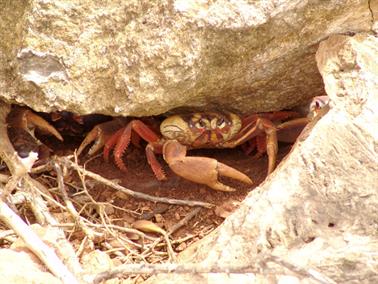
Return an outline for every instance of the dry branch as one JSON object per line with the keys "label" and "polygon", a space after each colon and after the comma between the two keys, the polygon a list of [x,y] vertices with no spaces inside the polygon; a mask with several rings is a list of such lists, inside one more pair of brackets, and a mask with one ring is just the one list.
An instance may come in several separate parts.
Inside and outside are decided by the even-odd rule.
{"label": "dry branch", "polygon": [[[177,223],[170,228],[164,237],[168,238],[168,237],[179,229],[186,224],[196,215],[200,212],[201,208],[200,207],[196,207],[198,208],[195,208],[190,212],[182,219]],[[155,240],[151,246],[145,251],[144,251],[143,255],[145,255],[151,251],[164,239],[163,236]]]}
{"label": "dry branch", "polygon": [[76,222],[81,228],[86,235],[87,235],[90,240],[94,239],[96,234],[93,230],[86,226],[85,221],[84,223],[83,219],[76,210],[72,202],[68,197],[65,187],[64,183],[62,170],[59,165],[55,161],[54,166],[57,175],[58,187],[61,193],[66,206],[67,211],[69,212]]}
{"label": "dry branch", "polygon": [[103,272],[93,276],[86,276],[95,284],[100,283],[105,280],[115,278],[122,275],[137,274],[151,274],[168,273],[189,274],[210,273],[243,274],[248,273],[261,274],[261,267],[264,267],[264,273],[273,275],[277,275],[277,269],[273,267],[267,267],[267,263],[274,263],[284,267],[293,273],[299,276],[310,278],[318,283],[325,284],[336,284],[333,280],[314,270],[308,270],[298,267],[278,258],[274,256],[266,255],[254,260],[252,264],[234,265],[217,265],[207,266],[201,263],[191,264],[188,263],[184,264],[172,264],[168,263],[164,264],[128,264],[122,265],[115,269]]}
{"label": "dry branch", "polygon": [[0,219],[10,227],[16,234],[22,238],[28,248],[41,259],[53,274],[55,275],[65,283],[79,283],[77,279],[74,276],[57,256],[54,251],[43,242],[41,240],[21,218],[11,210],[7,204],[0,199]]}
{"label": "dry branch", "polygon": [[7,165],[13,177],[20,177],[26,174],[28,169],[24,166],[21,162],[9,139],[7,132],[7,127],[6,118],[10,111],[10,106],[5,103],[0,101],[0,157]]}
{"label": "dry branch", "polygon": [[[55,223],[57,223],[45,207],[45,204],[39,193],[33,188],[38,187],[38,183],[29,176],[28,172],[30,169],[22,163],[9,139],[8,135],[6,119],[10,109],[9,105],[0,101],[0,157],[6,164],[11,174],[10,178],[5,187],[1,187],[0,210],[0,219],[20,237],[22,238],[26,245],[46,266],[51,272],[65,283],[79,283],[77,279],[57,256],[52,248],[47,246],[16,213],[11,210],[4,200],[8,199],[9,193],[19,185],[26,187],[25,191],[31,193],[33,202],[32,207],[38,220],[39,219],[44,223],[45,220]],[[82,272],[78,261],[75,258],[75,272]],[[64,238],[63,231],[61,236]],[[37,215],[36,212],[42,213]]]}
{"label": "dry branch", "polygon": [[0,174],[0,183],[7,183],[10,177],[9,175],[4,174]]}
{"label": "dry branch", "polygon": [[156,197],[146,194],[134,191],[124,187],[101,176],[92,172],[87,170],[81,166],[76,163],[71,161],[68,157],[56,157],[56,161],[61,164],[65,165],[70,168],[73,168],[81,174],[89,177],[95,180],[115,189],[133,197],[142,199],[154,202],[158,202],[171,204],[175,205],[198,206],[208,208],[214,207],[214,205],[209,203],[197,201],[186,200],[182,200],[160,197]]}

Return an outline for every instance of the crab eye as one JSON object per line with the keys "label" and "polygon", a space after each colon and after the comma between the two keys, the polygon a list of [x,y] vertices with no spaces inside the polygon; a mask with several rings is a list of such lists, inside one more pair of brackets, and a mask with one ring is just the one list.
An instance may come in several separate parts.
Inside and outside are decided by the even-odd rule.
{"label": "crab eye", "polygon": [[205,127],[206,125],[206,123],[202,120],[204,119],[199,119],[197,123],[196,122],[195,127],[200,129]]}
{"label": "crab eye", "polygon": [[218,128],[222,128],[226,126],[226,122],[225,122],[224,118],[220,118],[217,122],[217,124]]}

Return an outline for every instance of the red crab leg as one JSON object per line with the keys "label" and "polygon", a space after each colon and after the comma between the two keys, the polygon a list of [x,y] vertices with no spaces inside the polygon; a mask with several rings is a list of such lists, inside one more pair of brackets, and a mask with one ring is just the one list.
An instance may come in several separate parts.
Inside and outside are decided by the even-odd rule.
{"label": "red crab leg", "polygon": [[249,140],[245,143],[241,145],[241,147],[243,151],[246,155],[250,155],[255,148],[256,150],[257,144],[257,143],[256,139],[252,139],[250,140]]}
{"label": "red crab leg", "polygon": [[302,127],[309,123],[312,120],[306,117],[302,117],[304,118],[299,118],[288,121],[281,124],[277,126],[277,130],[293,128],[300,127]]}
{"label": "red crab leg", "polygon": [[242,130],[240,132],[237,138],[227,143],[223,143],[225,147],[234,147],[238,145],[240,145],[253,138],[260,135],[265,132],[267,135],[267,130],[272,129],[276,129],[275,125],[268,119],[263,118],[259,117],[254,121],[250,122],[248,125],[244,126]]}
{"label": "red crab leg", "polygon": [[125,120],[121,119],[114,119],[114,120],[102,123],[96,126],[88,133],[83,141],[79,147],[77,151],[78,157],[86,147],[93,142],[94,142],[91,148],[89,149],[88,154],[91,155],[95,154],[99,150],[103,147],[105,143],[112,135],[116,131],[121,128]]}
{"label": "red crab leg", "polygon": [[121,136],[125,128],[122,128],[117,131],[111,136],[107,139],[104,145],[103,156],[105,161],[108,162],[109,162],[109,158],[110,152],[114,147],[117,143]]}
{"label": "red crab leg", "polygon": [[132,120],[123,130],[123,131],[119,137],[118,141],[115,146],[114,153],[115,162],[118,167],[123,171],[127,171],[127,168],[122,159],[123,154],[128,147],[131,140],[131,134],[133,130],[146,141],[151,143],[159,141],[159,136],[155,133],[145,124],[139,120]]}
{"label": "red crab leg", "polygon": [[[114,148],[117,143],[122,135],[125,129],[125,127],[120,129],[109,138],[104,145],[103,156],[105,161],[108,162],[109,160],[110,151]],[[131,134],[130,142],[135,146],[139,148],[140,148],[140,136],[132,133]]]}
{"label": "red crab leg", "polygon": [[[166,180],[166,176],[163,170],[161,165],[158,161],[156,157],[155,152],[162,152],[162,148],[158,150],[156,146],[153,146],[153,144],[148,144],[145,149],[146,155],[148,162],[156,177],[159,181]],[[159,144],[160,148],[162,147]]]}
{"label": "red crab leg", "polygon": [[[277,153],[278,152],[277,131],[276,126],[269,119],[258,117],[255,122],[251,122],[251,125],[247,125],[245,128],[245,133],[241,133],[240,137],[230,143],[235,145],[239,145],[255,137],[259,139],[258,137],[265,132],[266,138],[266,149],[268,156],[269,161],[268,170],[268,175],[272,172],[275,166]],[[248,129],[253,123],[255,127]],[[262,151],[261,145],[259,150]]]}
{"label": "red crab leg", "polygon": [[242,118],[242,122],[243,128],[248,125],[255,122],[259,118],[264,118],[273,121],[277,121],[286,120],[290,118],[295,118],[300,116],[301,115],[297,112],[293,111],[279,111],[277,112],[259,113],[246,116]]}
{"label": "red crab leg", "polygon": [[186,147],[174,140],[170,140],[165,142],[163,149],[164,158],[173,172],[186,179],[197,183],[204,184],[216,190],[224,191],[228,192],[235,191],[235,188],[226,185],[220,182],[217,178],[221,175],[235,179],[247,184],[252,184],[253,182],[249,177],[233,168],[219,162],[215,159],[204,157],[186,157]]}
{"label": "red crab leg", "polygon": [[292,111],[278,111],[280,112],[264,113],[254,114],[247,116],[243,118],[243,127],[240,133],[238,138],[231,142],[235,145],[239,145],[261,134],[261,130],[264,130],[266,132],[264,129],[275,127],[272,121],[279,120],[283,120],[294,117],[298,117],[300,115],[296,112]]}
{"label": "red crab leg", "polygon": [[290,143],[294,143],[297,139],[303,130],[304,128],[312,119],[305,117],[301,118],[299,118],[285,122],[277,126],[278,136],[278,140],[282,142]]}
{"label": "red crab leg", "polygon": [[266,135],[260,135],[262,136],[257,136],[255,139],[256,146],[257,152],[252,158],[253,159],[257,159],[261,157],[267,150],[267,140]]}
{"label": "red crab leg", "polygon": [[263,121],[262,122],[261,127],[263,127],[266,134],[266,149],[268,157],[268,176],[274,170],[276,163],[276,159],[278,151],[277,132],[275,127],[270,125],[272,123],[268,120],[269,124],[265,125]]}

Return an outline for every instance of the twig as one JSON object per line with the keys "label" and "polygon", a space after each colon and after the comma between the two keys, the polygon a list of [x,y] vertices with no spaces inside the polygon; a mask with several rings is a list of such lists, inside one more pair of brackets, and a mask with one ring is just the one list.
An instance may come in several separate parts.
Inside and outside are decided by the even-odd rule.
{"label": "twig", "polygon": [[115,269],[103,272],[93,276],[86,276],[95,284],[100,283],[105,280],[117,277],[121,275],[134,274],[150,274],[169,273],[188,274],[211,273],[243,274],[248,273],[260,274],[264,272],[264,275],[271,274],[276,275],[281,272],[274,268],[267,268],[265,263],[272,262],[282,266],[283,266],[293,272],[302,276],[308,277],[322,284],[335,284],[336,282],[320,273],[312,269],[307,270],[296,266],[285,261],[275,256],[268,255],[266,256],[262,256],[257,259],[254,259],[252,264],[233,265],[231,264],[211,265],[207,266],[202,263],[190,264],[189,263],[183,264],[173,264],[169,263],[161,264],[128,264],[122,265]]}
{"label": "twig", "polygon": [[[104,210],[100,210],[103,212],[99,212],[100,218],[102,222],[102,226],[104,226],[105,230],[123,245],[124,242],[134,245],[135,245],[132,241],[127,238],[124,238],[115,233],[110,227],[112,227],[109,225],[112,225],[106,213]],[[141,243],[140,247],[143,248],[145,240],[146,235],[145,235],[142,233],[141,235],[139,231],[139,235],[141,239]],[[129,228],[126,229],[129,230]]]}
{"label": "twig", "polygon": [[[35,216],[39,219],[41,224],[48,224],[52,226],[56,226],[59,224],[54,217],[50,213],[46,205],[46,203],[43,199],[40,194],[35,194],[45,189],[38,188],[42,186],[41,184],[27,175],[24,179],[24,185],[28,188],[28,192],[18,192],[22,194],[25,200],[30,202],[33,211]],[[74,250],[72,246],[68,241],[64,234],[63,230],[59,230],[59,237],[55,247],[59,254],[66,256],[63,260],[69,269],[76,275],[82,274],[82,269],[79,261],[75,254]]]}
{"label": "twig", "polygon": [[19,216],[12,211],[4,201],[0,200],[0,219],[16,232],[18,236],[22,238],[28,248],[34,253],[43,261],[50,271],[65,283],[80,283],[71,272],[67,268],[63,263],[57,256],[53,250],[44,243],[41,240]]}
{"label": "twig", "polygon": [[22,176],[12,175],[6,184],[2,192],[1,193],[2,198],[7,199],[10,194],[17,186],[17,184],[22,180]]}
{"label": "twig", "polygon": [[134,191],[124,187],[105,178],[99,175],[85,169],[79,165],[73,162],[66,157],[56,157],[55,159],[62,164],[66,165],[69,167],[73,168],[80,173],[85,175],[115,189],[133,197],[143,199],[154,202],[159,202],[178,205],[194,206],[198,206],[208,208],[214,207],[214,205],[209,203],[197,201],[186,200],[182,200],[160,197],[156,197],[146,194]]}
{"label": "twig", "polygon": [[84,238],[80,244],[80,245],[76,252],[76,256],[79,257],[80,257],[86,248],[88,249],[90,247],[93,251],[93,241],[89,240],[90,239],[86,236],[84,236]]}
{"label": "twig", "polygon": [[38,174],[52,170],[53,168],[51,164],[51,163],[48,162],[48,163],[38,166],[32,168],[31,171],[32,174]]}
{"label": "twig", "polygon": [[10,177],[9,175],[4,174],[0,174],[0,183],[7,183]]}
{"label": "twig", "polygon": [[[57,224],[56,220],[52,216],[47,209],[41,196],[35,188],[39,188],[40,184],[30,177],[28,173],[29,169],[22,163],[11,143],[8,136],[6,119],[11,107],[4,102],[0,101],[0,158],[6,163],[11,175],[11,179],[12,185],[9,181],[7,185],[9,190],[16,185],[15,181],[21,181],[21,186],[26,186],[25,191],[30,192],[34,213],[42,222]],[[26,245],[46,266],[50,271],[65,283],[79,283],[75,277],[57,256],[54,251],[45,244],[23,221],[18,215],[14,213],[4,201],[7,197],[7,193],[4,188],[0,188],[1,195],[0,202],[0,219],[10,227],[19,236],[23,239]],[[63,245],[65,248],[65,252],[74,251],[64,236],[64,232],[60,231],[61,238],[59,241],[59,250]],[[69,260],[70,267],[76,274],[83,273],[79,261],[75,258]]]}
{"label": "twig", "polygon": [[[167,232],[167,237],[168,237],[179,229],[183,226],[187,224],[194,216],[200,212],[201,208],[199,207],[195,208],[193,210],[177,223],[170,228]],[[153,250],[164,238],[163,237],[159,237],[159,238],[155,240],[147,250],[142,253],[145,254],[146,254]]]}
{"label": "twig", "polygon": [[289,270],[297,274],[302,276],[311,278],[323,284],[334,284],[337,283],[333,281],[333,280],[319,272],[313,269],[308,269],[308,270],[290,263],[276,256],[270,255],[265,257],[267,263],[268,262],[272,262],[284,267]]}
{"label": "twig", "polygon": [[175,232],[183,226],[185,225],[195,216],[201,211],[201,208],[195,208],[190,212],[182,219],[177,223],[170,228],[167,233],[169,235],[173,234]]}
{"label": "twig", "polygon": [[94,284],[100,283],[105,280],[117,277],[117,276],[131,274],[146,274],[169,273],[188,273],[192,274],[199,273],[241,273],[254,272],[256,273],[260,271],[256,268],[251,267],[251,265],[229,265],[225,266],[219,265],[217,266],[207,267],[202,264],[176,264],[167,263],[163,264],[128,264],[119,266],[118,268],[100,273],[94,276],[92,280]]}
{"label": "twig", "polygon": [[10,111],[10,106],[4,102],[0,101],[0,159],[4,161],[7,165],[10,172],[16,178],[24,176],[27,172],[27,168],[23,165],[19,158],[17,153],[14,149],[9,139],[7,132],[7,127],[6,118]]}
{"label": "twig", "polygon": [[167,233],[165,233],[164,232],[163,237],[166,243],[168,256],[169,256],[169,260],[171,260],[173,262],[177,262],[177,258],[175,253],[173,249]]}
{"label": "twig", "polygon": [[13,230],[3,230],[5,231],[0,231],[0,240],[6,240],[11,243],[15,242],[16,241],[18,237],[17,236]]}
{"label": "twig", "polygon": [[81,228],[86,235],[87,235],[90,240],[93,240],[96,234],[93,230],[86,226],[87,225],[83,222],[82,218],[76,210],[72,202],[68,197],[67,192],[66,192],[63,178],[63,174],[61,169],[58,163],[54,162],[53,165],[57,174],[58,187],[62,195],[64,202],[65,202],[67,211],[69,212],[76,222]]}

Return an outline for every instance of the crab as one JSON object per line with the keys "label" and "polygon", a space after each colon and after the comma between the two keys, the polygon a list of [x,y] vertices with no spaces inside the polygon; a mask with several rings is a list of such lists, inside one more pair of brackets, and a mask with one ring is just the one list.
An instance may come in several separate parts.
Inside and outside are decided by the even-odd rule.
{"label": "crab", "polygon": [[45,155],[50,150],[40,142],[36,137],[34,133],[36,128],[40,133],[51,135],[57,138],[58,140],[63,141],[63,138],[59,132],[49,123],[40,116],[31,110],[25,107],[13,106],[12,109],[7,118],[8,130],[8,134],[9,138],[18,154],[22,159],[28,156],[30,152],[36,152],[40,154]]}
{"label": "crab", "polygon": [[[237,190],[219,181],[219,176],[225,176],[249,185],[253,183],[252,179],[243,173],[212,158],[187,156],[187,150],[203,148],[233,148],[246,143],[251,147],[256,144],[259,156],[266,151],[268,155],[268,174],[274,170],[278,148],[278,140],[289,141],[295,140],[303,128],[312,118],[300,116],[299,112],[289,111],[280,111],[268,113],[260,113],[242,117],[230,112],[209,112],[180,115],[174,115],[167,118],[160,124],[160,134],[141,119],[118,119],[100,124],[93,128],[85,138],[78,149],[77,154],[80,155],[87,146],[94,142],[88,152],[91,156],[104,147],[103,154],[105,160],[108,161],[112,149],[115,163],[121,171],[127,171],[123,156],[130,143],[138,145],[139,137],[148,142],[145,149],[147,160],[157,179],[161,181],[167,179],[161,165],[157,159],[156,154],[163,154],[163,158],[174,173],[183,178],[199,184],[204,184],[215,190],[230,192]],[[300,129],[292,134],[284,134],[286,130],[294,129]]]}
{"label": "crab", "polygon": [[[256,121],[257,117],[264,118],[266,121],[265,125],[269,125],[269,121],[274,122],[275,126],[276,138],[270,137],[264,133],[257,134],[254,139],[250,139],[241,145],[244,152],[248,155],[256,149],[256,154],[252,157],[255,159],[261,157],[266,152],[268,152],[269,160],[267,174],[269,175],[274,170],[276,161],[276,149],[272,150],[267,150],[268,146],[276,148],[277,146],[277,142],[294,143],[302,132],[303,128],[310,122],[316,121],[324,115],[329,109],[329,96],[316,96],[306,103],[296,108],[294,112],[285,112],[281,111],[279,112],[263,113],[247,116],[244,120],[245,123],[252,120]],[[266,131],[269,131],[272,126],[271,124]],[[286,121],[289,118],[295,118]]]}

